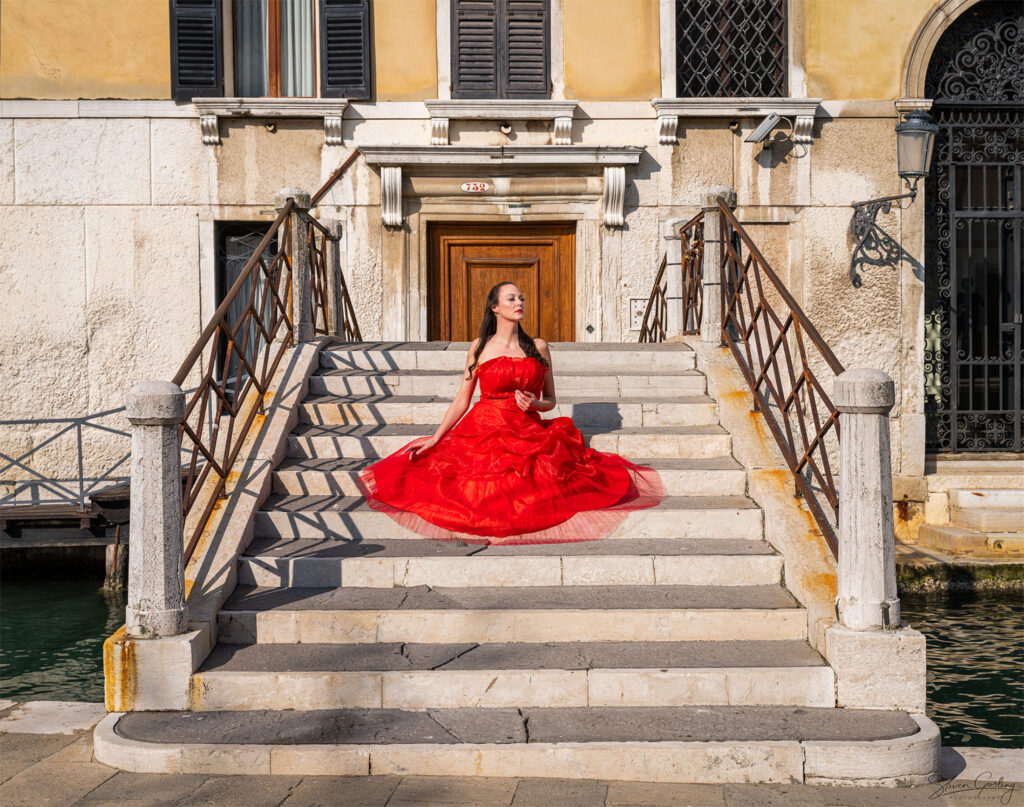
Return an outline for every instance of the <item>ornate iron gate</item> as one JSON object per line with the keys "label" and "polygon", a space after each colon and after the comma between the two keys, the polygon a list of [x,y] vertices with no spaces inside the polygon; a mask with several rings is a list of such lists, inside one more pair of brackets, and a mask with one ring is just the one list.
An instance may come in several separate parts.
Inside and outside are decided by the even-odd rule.
{"label": "ornate iron gate", "polygon": [[1024,10],[1019,2],[999,0],[979,3],[961,16],[941,38],[929,66],[925,92],[936,101],[932,112],[940,126],[926,199],[925,387],[928,449],[932,451],[1024,451],[1024,353],[1022,289],[1024,282],[1024,193]]}

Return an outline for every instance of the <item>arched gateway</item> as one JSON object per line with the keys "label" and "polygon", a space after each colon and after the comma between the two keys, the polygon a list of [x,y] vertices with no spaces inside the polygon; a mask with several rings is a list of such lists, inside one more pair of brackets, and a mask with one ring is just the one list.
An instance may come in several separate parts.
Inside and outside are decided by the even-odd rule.
{"label": "arched gateway", "polygon": [[1024,9],[1018,0],[986,0],[970,7],[942,35],[930,59],[924,93],[934,100],[933,114],[940,127],[926,200],[925,388],[929,451],[1000,452],[1024,450],[1024,388],[1022,323],[1024,220]]}

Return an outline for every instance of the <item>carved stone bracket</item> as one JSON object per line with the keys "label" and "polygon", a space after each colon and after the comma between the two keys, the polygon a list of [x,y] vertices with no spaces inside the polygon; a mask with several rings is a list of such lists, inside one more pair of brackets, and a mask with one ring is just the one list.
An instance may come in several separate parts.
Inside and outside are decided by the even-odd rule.
{"label": "carved stone bracket", "polygon": [[220,118],[322,118],[324,122],[326,145],[343,145],[342,126],[344,111],[348,104],[347,99],[327,98],[208,98],[196,97],[191,100],[199,115],[203,143],[207,145],[220,145],[220,140],[218,123]]}
{"label": "carved stone bracket", "polygon": [[385,166],[381,167],[381,184],[382,192],[381,205],[382,217],[384,225],[390,227],[400,227],[403,221],[402,210],[402,166]]}
{"label": "carved stone bracket", "polygon": [[572,120],[578,104],[574,101],[561,101],[521,99],[473,100],[429,100],[425,102],[431,118],[431,145],[449,145],[450,120],[489,120],[493,121],[528,120],[552,121],[552,145],[570,145],[572,141]]}
{"label": "carved stone bracket", "polygon": [[603,215],[603,224],[608,227],[622,227],[624,223],[625,175],[625,166],[606,166],[604,170]]}
{"label": "carved stone bracket", "polygon": [[659,127],[659,142],[663,145],[674,145],[678,142],[677,133],[680,118],[761,118],[773,112],[781,116],[790,118],[794,120],[793,143],[808,145],[812,142],[812,130],[817,108],[821,102],[821,98],[658,98],[651,101],[658,115]]}

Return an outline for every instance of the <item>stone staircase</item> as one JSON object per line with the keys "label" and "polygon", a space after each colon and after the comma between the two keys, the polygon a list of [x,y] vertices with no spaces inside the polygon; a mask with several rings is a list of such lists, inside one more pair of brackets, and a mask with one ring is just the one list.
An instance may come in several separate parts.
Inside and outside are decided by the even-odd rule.
{"label": "stone staircase", "polygon": [[979,488],[951,489],[948,494],[950,524],[946,525],[925,524],[920,527],[918,544],[955,554],[966,554],[995,557],[1024,555],[1024,489]]}
{"label": "stone staircase", "polygon": [[[458,385],[467,346],[445,342],[330,346],[322,351],[285,458],[273,474],[273,492],[255,518],[254,537],[238,563],[238,586],[218,614],[218,646],[191,677],[192,712],[127,714],[117,723],[116,736],[136,749],[163,748],[169,768],[183,772],[345,774],[382,773],[616,778],[683,782],[904,780],[895,746],[921,737],[921,724],[903,711],[836,709],[836,674],[808,642],[808,613],[785,587],[784,560],[764,538],[763,513],[746,494],[746,472],[736,461],[692,352],[686,345],[568,344],[552,346],[559,404],[552,415],[570,415],[595,449],[620,453],[660,471],[667,496],[658,508],[631,513],[612,535],[595,542],[494,547],[422,539],[365,505],[354,482],[359,470],[419,435],[433,433]],[[851,770],[844,748],[858,761]]]}

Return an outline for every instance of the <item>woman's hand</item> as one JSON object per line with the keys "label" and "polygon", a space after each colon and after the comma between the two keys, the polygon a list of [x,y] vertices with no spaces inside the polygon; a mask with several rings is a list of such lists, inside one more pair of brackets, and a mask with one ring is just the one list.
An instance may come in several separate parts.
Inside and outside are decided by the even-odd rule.
{"label": "woman's hand", "polygon": [[408,445],[405,450],[410,456],[410,461],[414,461],[424,453],[434,447],[440,441],[434,436],[417,438]]}
{"label": "woman's hand", "polygon": [[531,392],[517,389],[515,392],[515,401],[522,411],[530,411],[534,402],[538,400],[537,396]]}

